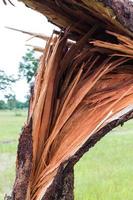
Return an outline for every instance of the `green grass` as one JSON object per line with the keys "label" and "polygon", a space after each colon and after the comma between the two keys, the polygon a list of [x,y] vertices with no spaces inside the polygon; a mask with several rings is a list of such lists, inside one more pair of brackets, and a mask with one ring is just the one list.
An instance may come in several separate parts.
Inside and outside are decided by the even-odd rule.
{"label": "green grass", "polygon": [[93,148],[87,153],[83,157],[78,163],[75,168],[75,200],[133,200],[133,121],[131,120],[124,125],[124,127],[119,127],[114,130],[106,136]]}
{"label": "green grass", "polygon": [[23,126],[24,122],[26,119],[26,111],[0,111],[0,200],[3,200],[4,198],[5,193],[9,193],[11,191],[11,187],[12,187],[15,175],[15,163],[17,146],[19,135],[19,134],[21,131],[21,127]]}
{"label": "green grass", "polygon": [[[75,167],[75,200],[133,200],[133,121],[131,120],[122,127],[123,128],[119,127],[114,130],[105,137],[81,159]],[[11,190],[15,175],[15,163],[17,144],[19,134],[26,118],[26,111],[18,111],[0,111],[0,200],[2,200],[5,193],[9,193]]]}

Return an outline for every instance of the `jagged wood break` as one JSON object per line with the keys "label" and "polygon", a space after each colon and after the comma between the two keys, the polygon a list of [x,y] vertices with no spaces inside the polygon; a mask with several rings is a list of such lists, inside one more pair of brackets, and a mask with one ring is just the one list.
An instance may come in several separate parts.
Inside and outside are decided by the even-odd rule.
{"label": "jagged wood break", "polygon": [[[108,1],[82,0],[74,1],[66,0],[62,1],[58,0],[54,1],[44,0],[23,0],[26,4],[34,9],[39,11],[46,15],[48,19],[62,28],[70,27],[58,35],[54,35],[48,40],[39,66],[34,88],[31,98],[28,119],[19,141],[17,163],[17,173],[12,195],[12,200],[73,200],[73,166],[80,158],[84,153],[113,128],[133,117],[133,83],[133,57],[132,24],[132,4],[129,4],[128,0],[122,1],[119,5],[114,1]],[[75,42],[70,42],[70,37]]]}
{"label": "jagged wood break", "polygon": [[[110,33],[110,37],[116,37],[116,43],[112,44],[112,48],[110,42],[98,41],[94,41],[88,42],[90,37],[92,38],[95,33],[95,26],[87,34],[74,44],[68,45],[68,40],[69,30],[56,37],[51,37],[45,48],[44,55],[41,61],[35,83],[34,92],[31,99],[28,122],[27,126],[31,126],[32,128],[25,127],[20,140],[18,155],[18,168],[16,181],[14,186],[13,199],[41,200],[46,193],[47,195],[46,199],[54,199],[48,197],[48,189],[53,182],[61,166],[65,167],[69,161],[85,143],[90,138],[113,121],[120,119],[125,113],[124,109],[133,104],[133,46],[132,41],[128,38],[118,34]],[[25,139],[30,140],[32,135],[32,142],[33,152],[31,149],[31,145],[27,144],[27,151],[21,152],[26,146]],[[29,135],[27,135],[27,128],[29,131]],[[119,124],[119,120],[114,125]]]}

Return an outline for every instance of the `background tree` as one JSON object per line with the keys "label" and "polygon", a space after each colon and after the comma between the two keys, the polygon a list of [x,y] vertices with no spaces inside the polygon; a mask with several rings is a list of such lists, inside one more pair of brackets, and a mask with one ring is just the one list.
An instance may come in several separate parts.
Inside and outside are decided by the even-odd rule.
{"label": "background tree", "polygon": [[8,88],[11,88],[11,84],[16,82],[17,78],[16,80],[12,75],[10,76],[9,76],[2,70],[0,70],[0,90],[4,90]]}
{"label": "background tree", "polygon": [[[13,91],[12,90],[12,84],[16,82],[18,79],[17,77],[16,80],[13,76],[13,75],[8,76],[3,70],[0,70],[0,91],[1,89],[3,93],[4,91],[5,97],[7,100],[7,102],[5,102],[2,100],[1,99],[0,105],[0,109],[9,109],[11,110],[16,108],[21,109],[26,108],[28,107],[29,99],[29,95],[26,96],[26,101],[24,102],[18,101],[15,96]],[[35,57],[35,53],[34,50],[28,49],[24,56],[22,57],[22,61],[20,62],[19,69],[19,79],[22,79],[20,78],[25,77],[28,84],[29,82],[31,86],[31,80],[32,82],[33,78],[35,75],[37,68],[39,60]]]}
{"label": "background tree", "polygon": [[16,108],[16,96],[13,94],[7,94],[9,95],[5,95],[5,97],[7,100],[7,105],[9,110],[11,110],[15,108]]}
{"label": "background tree", "polygon": [[0,100],[0,110],[2,110],[7,109],[7,105],[4,100]]}
{"label": "background tree", "polygon": [[4,94],[3,98],[5,97],[6,100],[7,98],[7,102],[4,101],[4,99],[1,99],[0,102],[0,110],[8,109],[12,110],[11,109],[15,108],[15,104],[12,102],[15,102],[15,97],[14,93],[12,89],[12,84],[16,82],[18,80],[16,77],[15,79],[13,75],[8,76],[3,70],[0,70],[0,92],[1,90],[3,95]]}
{"label": "background tree", "polygon": [[25,102],[22,102],[16,99],[16,103],[15,101],[16,105],[16,109],[21,109],[28,108],[29,102],[27,98]]}
{"label": "background tree", "polygon": [[30,83],[31,82],[33,77],[34,77],[37,70],[39,59],[38,60],[35,56],[35,54],[34,50],[28,49],[24,56],[22,57],[22,61],[20,62],[19,69],[19,75],[25,77],[27,81],[27,83]]}

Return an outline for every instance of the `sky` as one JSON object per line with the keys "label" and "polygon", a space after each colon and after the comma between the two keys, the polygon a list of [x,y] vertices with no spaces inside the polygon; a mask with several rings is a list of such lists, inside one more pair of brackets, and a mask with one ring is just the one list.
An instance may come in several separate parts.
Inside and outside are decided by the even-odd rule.
{"label": "sky", "polygon": [[[7,75],[14,75],[16,76],[18,72],[19,63],[22,57],[25,53],[27,48],[26,44],[34,44],[38,46],[44,46],[44,40],[34,39],[27,41],[30,37],[31,36],[27,35],[14,31],[7,29],[6,26],[20,29],[28,31],[42,33],[46,35],[51,35],[52,31],[57,27],[54,26],[50,23],[48,23],[46,18],[41,14],[28,8],[22,3],[19,2],[15,0],[11,0],[15,5],[15,7],[9,4],[6,7],[1,0],[0,3],[0,56],[0,69],[5,71]],[[13,86],[13,91],[14,91],[18,100],[23,101],[25,100],[24,96],[25,97],[28,91],[28,85],[26,84],[26,80],[22,80],[18,82]],[[0,94],[0,99],[4,97],[1,91]]]}

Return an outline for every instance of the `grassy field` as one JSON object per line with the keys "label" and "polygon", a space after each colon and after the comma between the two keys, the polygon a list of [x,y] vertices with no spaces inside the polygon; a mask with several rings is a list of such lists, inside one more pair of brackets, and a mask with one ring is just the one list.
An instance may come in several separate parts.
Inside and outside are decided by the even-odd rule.
{"label": "grassy field", "polygon": [[0,200],[3,200],[4,198],[4,194],[10,192],[14,180],[15,172],[15,164],[16,154],[18,139],[19,135],[21,131],[21,127],[22,127],[26,118],[26,111],[0,111]]}
{"label": "grassy field", "polygon": [[[75,168],[75,200],[133,200],[133,121],[131,120],[122,127],[118,127],[105,137],[93,148],[82,158]],[[21,128],[26,118],[26,112],[22,111],[1,111],[0,114],[0,200],[3,200],[4,194],[10,192],[14,180],[15,170],[15,158],[18,138],[21,131]]]}

